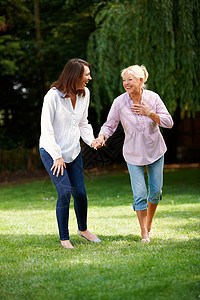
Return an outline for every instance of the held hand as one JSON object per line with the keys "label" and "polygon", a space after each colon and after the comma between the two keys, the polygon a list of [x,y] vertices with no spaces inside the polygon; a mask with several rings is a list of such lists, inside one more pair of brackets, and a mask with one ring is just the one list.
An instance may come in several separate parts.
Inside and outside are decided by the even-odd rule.
{"label": "held hand", "polygon": [[58,177],[61,172],[62,177],[64,173],[64,168],[66,168],[65,162],[64,162],[63,158],[59,158],[55,160],[54,159],[54,163],[51,169],[52,172],[53,170],[53,175],[56,175]]}
{"label": "held hand", "polygon": [[96,140],[98,139],[94,139],[91,145],[91,147],[95,149],[96,150],[100,147],[100,143]]}
{"label": "held hand", "polygon": [[98,148],[102,148],[100,147],[105,146],[105,139],[104,135],[100,135],[99,137],[94,140],[93,141],[91,145],[91,147],[93,147],[96,151]]}
{"label": "held hand", "polygon": [[100,143],[101,146],[99,147],[105,146],[105,136],[102,134],[100,134],[96,140]]}
{"label": "held hand", "polygon": [[133,108],[132,106],[131,109],[135,114],[147,116],[148,114],[151,110],[146,104],[146,103],[143,102],[143,106],[142,104],[134,104]]}

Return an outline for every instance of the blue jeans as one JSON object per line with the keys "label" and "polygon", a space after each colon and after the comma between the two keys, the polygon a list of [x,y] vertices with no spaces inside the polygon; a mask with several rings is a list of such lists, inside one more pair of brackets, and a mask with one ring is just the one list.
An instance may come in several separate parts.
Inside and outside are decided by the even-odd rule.
{"label": "blue jeans", "polygon": [[146,210],[148,207],[147,199],[150,203],[157,204],[162,198],[163,176],[164,156],[163,156],[153,163],[146,166],[148,179],[148,187],[149,193],[147,198],[147,190],[144,173],[144,166],[130,165],[132,164],[127,163],[128,168],[130,176],[134,200],[133,205],[133,209],[136,211]]}
{"label": "blue jeans", "polygon": [[74,201],[74,207],[78,225],[78,229],[81,231],[85,231],[87,228],[87,199],[84,181],[84,176],[82,158],[81,152],[74,161],[70,163],[66,163],[66,170],[64,167],[64,176],[60,175],[56,177],[51,170],[50,170],[53,164],[53,159],[49,154],[44,148],[40,148],[40,154],[42,161],[54,184],[56,188],[58,195],[57,203],[56,208],[56,213],[59,231],[60,240],[69,240],[69,234],[68,225],[69,213],[70,199],[72,194]]}

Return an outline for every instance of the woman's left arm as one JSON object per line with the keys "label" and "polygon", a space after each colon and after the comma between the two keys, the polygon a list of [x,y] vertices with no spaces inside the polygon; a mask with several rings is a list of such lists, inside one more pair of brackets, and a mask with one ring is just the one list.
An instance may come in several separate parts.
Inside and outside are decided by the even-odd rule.
{"label": "woman's left arm", "polygon": [[157,94],[156,103],[156,113],[159,115],[160,119],[160,124],[158,124],[162,127],[167,128],[172,128],[174,123],[173,124],[173,120],[165,105],[159,96]]}
{"label": "woman's left arm", "polygon": [[134,113],[146,116],[150,118],[162,127],[167,128],[172,128],[173,126],[173,120],[166,107],[163,102],[157,94],[155,108],[153,111],[144,101],[142,105],[140,104],[133,104],[135,105],[131,108]]}
{"label": "woman's left arm", "polygon": [[134,108],[131,108],[134,113],[137,114],[146,116],[152,119],[152,120],[160,125],[161,125],[160,117],[158,113],[152,110],[151,109],[151,108],[147,106],[145,102],[144,101],[142,105],[136,104],[134,104]]}

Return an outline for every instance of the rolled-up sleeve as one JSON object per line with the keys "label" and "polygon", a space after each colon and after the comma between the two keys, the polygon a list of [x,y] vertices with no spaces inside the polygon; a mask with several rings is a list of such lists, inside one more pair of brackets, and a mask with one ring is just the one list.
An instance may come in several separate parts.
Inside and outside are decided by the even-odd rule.
{"label": "rolled-up sleeve", "polygon": [[159,115],[160,119],[160,126],[166,128],[172,128],[174,123],[173,124],[173,120],[166,107],[163,102],[157,94],[156,105],[156,113]]}

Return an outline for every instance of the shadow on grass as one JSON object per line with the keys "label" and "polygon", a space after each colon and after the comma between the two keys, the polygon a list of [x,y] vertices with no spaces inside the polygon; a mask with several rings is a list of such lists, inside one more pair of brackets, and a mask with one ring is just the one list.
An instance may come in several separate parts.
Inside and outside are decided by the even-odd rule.
{"label": "shadow on grass", "polygon": [[[47,250],[51,248],[59,249],[58,248],[64,249],[60,245],[59,236],[54,234],[40,235],[29,235],[25,234],[19,235],[13,235],[11,234],[7,235],[1,234],[1,244],[3,248],[12,249],[16,252],[20,249],[28,248],[34,250],[34,251],[39,250],[43,248]],[[92,246],[93,248],[101,246],[105,243],[122,242],[137,242],[141,240],[141,236],[131,234],[127,235],[97,235],[103,241],[100,243],[92,243],[81,237],[75,234],[70,234],[70,240],[73,241],[73,245],[85,245]]]}
{"label": "shadow on grass", "polygon": [[[150,244],[143,244],[141,241],[141,236],[133,234],[123,235],[98,235],[102,242],[100,243],[92,243],[83,238],[71,233],[70,239],[75,247],[80,246],[86,246],[86,250],[100,249],[104,252],[104,247],[113,247],[115,248],[118,244],[118,249],[124,249],[127,245],[131,246],[131,242],[133,247],[138,246],[151,246],[153,247],[158,246],[162,248],[168,247],[172,247],[176,245],[196,243],[198,244],[200,242],[200,238],[197,237],[189,239],[187,238],[177,239],[179,238],[176,234],[174,237],[166,238],[167,237],[162,238],[158,236],[154,236],[151,240]],[[60,245],[59,236],[54,234],[40,235],[5,235],[1,234],[1,241],[2,251],[6,251],[4,257],[8,256],[13,252],[20,255],[25,249],[29,252],[38,252],[38,254],[43,251],[47,252],[52,251],[56,252],[60,250],[66,250]],[[109,250],[107,248],[105,251]]]}
{"label": "shadow on grass", "polygon": [[149,245],[140,243],[140,237],[129,235],[100,236],[102,243],[98,244],[90,243],[75,235],[71,235],[75,249],[71,250],[67,250],[60,246],[57,235],[48,235],[43,236],[39,235],[9,236],[2,236],[1,242],[3,247],[4,257],[1,261],[3,264],[1,271],[2,288],[1,295],[3,295],[2,299],[94,299],[134,299],[138,300],[171,299],[197,299],[199,288],[199,283],[197,275],[198,270],[197,247],[199,240],[195,239],[186,241],[171,239],[166,240],[155,237]]}

